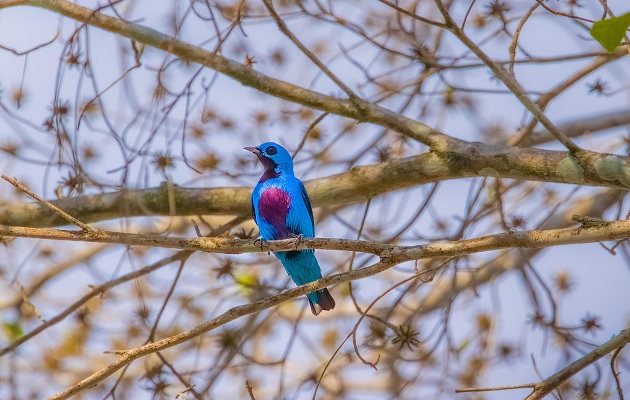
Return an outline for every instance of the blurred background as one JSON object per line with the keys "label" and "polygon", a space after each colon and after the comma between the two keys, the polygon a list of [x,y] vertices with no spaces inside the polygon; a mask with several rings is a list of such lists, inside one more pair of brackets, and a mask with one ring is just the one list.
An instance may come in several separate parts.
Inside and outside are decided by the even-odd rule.
{"label": "blurred background", "polygon": [[[630,278],[627,243],[598,243],[533,250],[500,250],[451,259],[401,264],[376,276],[331,288],[338,307],[313,318],[304,297],[237,320],[186,343],[136,361],[76,398],[95,399],[171,399],[192,385],[185,398],[249,398],[246,379],[256,399],[423,399],[524,399],[531,389],[455,394],[457,388],[532,384],[554,373],[628,326]],[[386,128],[328,114],[270,96],[202,66],[38,7],[8,7],[0,1],[0,173],[16,178],[47,200],[75,198],[77,207],[99,207],[99,195],[163,187],[201,188],[254,187],[263,171],[260,163],[242,148],[273,139],[295,154],[296,175],[305,182],[345,172],[354,166],[385,163],[427,152],[427,146]],[[0,399],[42,399],[70,386],[116,360],[103,351],[131,348],[190,329],[237,305],[263,298],[294,286],[275,257],[260,253],[234,256],[197,253],[186,255],[160,248],[3,238],[0,248],[0,346],[4,348],[74,305],[73,311],[0,358]],[[538,124],[486,65],[453,35],[428,21],[444,21],[433,1],[274,1],[275,10],[298,40],[360,97],[462,140],[496,144],[518,145],[564,151]],[[569,0],[546,2],[484,0],[447,2],[450,14],[493,61],[509,69],[533,100],[584,149],[628,156],[630,63],[620,52],[609,54],[588,34],[593,21],[629,11],[624,1],[592,2]],[[458,240],[511,230],[546,229],[573,226],[572,214],[623,220],[630,209],[623,189],[479,177],[433,182],[379,194],[368,201],[315,206],[316,236],[367,240],[405,245]],[[154,29],[246,65],[263,74],[327,95],[345,97],[345,93],[279,30],[262,1],[154,1],[138,0],[103,3],[82,0],[79,5]],[[171,201],[168,212],[95,212],[85,221],[108,230],[194,237],[193,218],[204,235],[252,238],[259,235],[246,206],[249,200],[240,190],[227,199],[244,206],[232,213],[191,213]],[[618,398],[609,357],[577,374],[554,395],[559,398]],[[336,251],[316,251],[324,276],[376,263],[374,256]],[[375,299],[419,269],[442,266],[431,283],[415,279],[392,290],[380,299],[355,331],[360,354],[369,361],[379,360],[377,372],[360,361],[349,339],[361,314]],[[0,201],[4,225],[29,198],[3,180]],[[90,290],[171,257],[171,262],[82,301]],[[630,389],[628,354],[622,350],[615,360],[623,389]],[[57,226],[26,214],[20,216],[23,226]]]}

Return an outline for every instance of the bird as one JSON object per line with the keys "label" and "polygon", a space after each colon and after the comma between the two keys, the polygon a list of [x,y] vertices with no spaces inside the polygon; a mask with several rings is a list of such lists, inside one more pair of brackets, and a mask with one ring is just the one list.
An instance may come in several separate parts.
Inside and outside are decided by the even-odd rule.
{"label": "bird", "polygon": [[[244,150],[251,152],[257,156],[264,168],[264,172],[254,189],[251,196],[252,216],[259,229],[261,240],[276,240],[299,237],[313,238],[315,234],[313,212],[308,194],[303,184],[294,174],[292,157],[285,148],[275,142],[266,142],[256,147],[244,147]],[[272,253],[278,258],[293,281],[299,286],[322,278],[321,270],[313,249]],[[324,310],[329,311],[335,307],[335,301],[327,288],[306,294],[313,314],[317,316]]]}

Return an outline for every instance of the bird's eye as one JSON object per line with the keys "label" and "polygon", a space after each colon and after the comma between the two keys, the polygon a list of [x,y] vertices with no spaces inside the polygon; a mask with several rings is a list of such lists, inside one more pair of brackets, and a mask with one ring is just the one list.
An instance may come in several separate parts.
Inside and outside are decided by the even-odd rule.
{"label": "bird's eye", "polygon": [[268,146],[266,150],[266,152],[268,155],[272,155],[272,156],[277,154],[277,149],[273,146]]}

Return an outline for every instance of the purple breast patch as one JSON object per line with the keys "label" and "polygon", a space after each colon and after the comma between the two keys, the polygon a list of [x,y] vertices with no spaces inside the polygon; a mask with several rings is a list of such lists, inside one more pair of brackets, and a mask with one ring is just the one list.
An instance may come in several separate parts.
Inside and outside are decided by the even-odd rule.
{"label": "purple breast patch", "polygon": [[279,236],[284,236],[289,237],[290,233],[286,227],[286,221],[291,201],[289,194],[284,190],[277,188],[269,188],[263,192],[258,203],[258,209],[260,217],[277,229]]}

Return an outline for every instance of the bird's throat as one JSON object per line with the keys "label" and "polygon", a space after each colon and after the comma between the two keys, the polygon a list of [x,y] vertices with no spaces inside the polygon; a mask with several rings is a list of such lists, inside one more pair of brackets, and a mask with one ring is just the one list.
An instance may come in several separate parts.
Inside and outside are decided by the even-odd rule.
{"label": "bird's throat", "polygon": [[274,161],[263,155],[258,154],[258,158],[263,165],[265,170],[259,181],[259,182],[263,182],[269,179],[275,178],[279,176],[279,173],[275,171],[278,166]]}
{"label": "bird's throat", "polygon": [[266,181],[270,179],[277,178],[280,174],[277,172],[276,172],[274,168],[271,168],[267,169],[266,167],[265,171],[261,177],[259,181],[259,183],[265,182]]}

